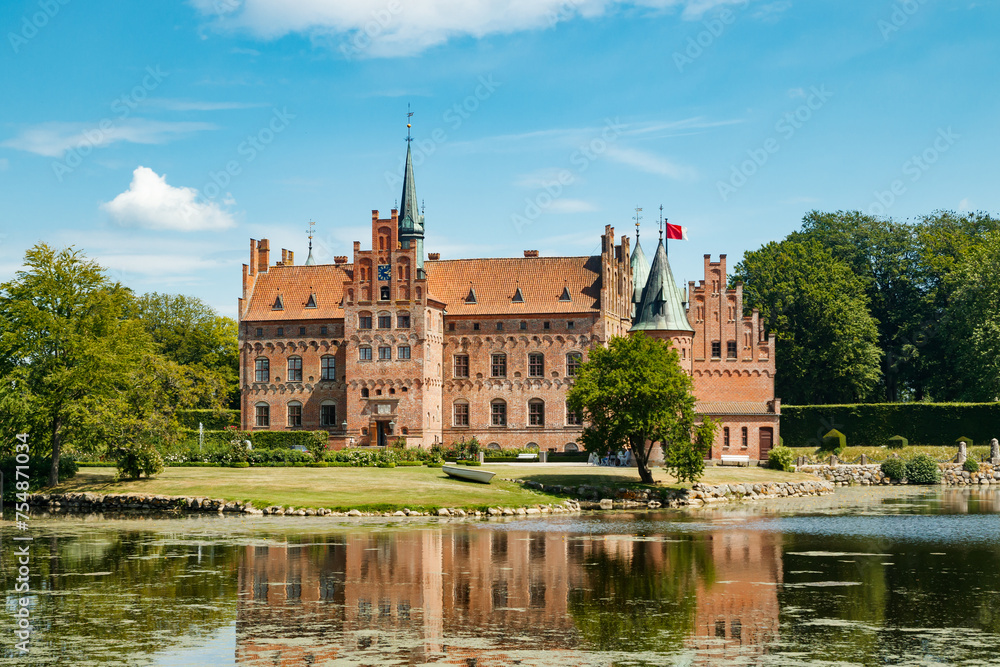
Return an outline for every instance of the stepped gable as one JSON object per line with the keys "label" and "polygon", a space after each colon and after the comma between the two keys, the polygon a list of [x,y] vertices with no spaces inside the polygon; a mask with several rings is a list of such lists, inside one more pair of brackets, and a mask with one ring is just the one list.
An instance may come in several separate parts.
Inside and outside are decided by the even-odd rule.
{"label": "stepped gable", "polygon": [[[251,297],[241,317],[242,321],[323,320],[344,318],[342,303],[345,281],[353,280],[353,264],[311,266],[273,266],[257,274]],[[316,308],[306,308],[312,293],[316,294]],[[283,308],[276,311],[273,307],[280,294]]]}

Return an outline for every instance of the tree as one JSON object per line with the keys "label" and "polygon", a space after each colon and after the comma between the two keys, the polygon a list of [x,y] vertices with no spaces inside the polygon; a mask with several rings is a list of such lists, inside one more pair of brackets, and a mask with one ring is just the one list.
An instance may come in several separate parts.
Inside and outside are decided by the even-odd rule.
{"label": "tree", "polygon": [[816,240],[786,240],[767,244],[758,250],[747,253],[734,271],[732,282],[744,282],[744,308],[758,308],[767,328],[777,336],[776,391],[787,403],[799,405],[861,401],[872,395],[879,385],[881,353],[876,322],[869,312],[864,283],[845,263],[836,259]]}
{"label": "tree", "polygon": [[602,454],[608,449],[617,450],[628,444],[636,460],[640,479],[649,484],[654,482],[649,467],[650,454],[657,443],[662,443],[665,461],[679,479],[695,481],[703,471],[704,459],[714,437],[715,425],[709,418],[697,426],[691,379],[679,365],[678,354],[669,343],[640,334],[612,338],[607,347],[596,347],[581,367],[567,398],[570,409],[581,412],[587,424],[580,439],[587,451]]}

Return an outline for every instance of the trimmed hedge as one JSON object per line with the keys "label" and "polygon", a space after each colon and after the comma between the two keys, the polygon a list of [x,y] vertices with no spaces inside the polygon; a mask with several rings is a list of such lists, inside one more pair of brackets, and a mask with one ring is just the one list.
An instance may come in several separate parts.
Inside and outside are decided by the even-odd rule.
{"label": "trimmed hedge", "polygon": [[987,444],[991,438],[1000,437],[997,424],[1000,424],[1000,403],[894,403],[890,404],[822,405],[812,406],[782,406],[781,429],[784,442],[793,447],[821,447],[823,436],[832,429],[842,432],[852,446],[883,446],[895,435],[906,437],[911,445],[940,446],[956,446],[958,436],[969,436],[968,444]]}
{"label": "trimmed hedge", "polygon": [[240,426],[240,410],[191,409],[189,410],[177,410],[176,415],[182,427],[197,431],[200,422],[206,431],[211,430],[224,430],[229,426]]}

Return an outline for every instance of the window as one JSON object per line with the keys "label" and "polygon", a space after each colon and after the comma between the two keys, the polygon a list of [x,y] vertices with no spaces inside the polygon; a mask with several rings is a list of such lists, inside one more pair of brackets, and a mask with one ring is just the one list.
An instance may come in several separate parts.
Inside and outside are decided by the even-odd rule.
{"label": "window", "polygon": [[748,448],[748,427],[742,427],[741,432],[742,441],[741,446],[743,448]]}
{"label": "window", "polygon": [[269,427],[269,405],[265,404],[257,404],[255,407],[255,422],[257,427]]}
{"label": "window", "polygon": [[493,354],[491,357],[491,377],[506,377],[507,373],[506,360],[506,354]]}
{"label": "window", "polygon": [[730,448],[730,427],[724,427],[723,432],[723,448]]}
{"label": "window", "polygon": [[380,300],[386,301],[390,299],[390,290],[389,286],[380,286]]}
{"label": "window", "polygon": [[276,330],[276,336],[282,336],[284,335],[284,331],[283,327],[278,327]]}
{"label": "window", "polygon": [[456,329],[456,323],[454,322],[450,322],[448,327],[449,331],[455,331]]}
{"label": "window", "polygon": [[255,359],[255,382],[269,382],[269,359],[265,357]]}
{"label": "window", "polygon": [[368,361],[372,360],[372,348],[368,346],[363,346],[359,348],[359,360],[364,361]]}
{"label": "window", "polygon": [[582,425],[582,413],[578,411],[574,411],[570,409],[568,402],[566,405],[566,421],[567,425],[575,426]]}
{"label": "window", "polygon": [[569,329],[573,329],[574,327],[574,321],[567,321],[567,328]]}
{"label": "window", "polygon": [[544,426],[544,402],[540,400],[529,401],[529,426]]}
{"label": "window", "polygon": [[399,346],[397,352],[397,359],[403,360],[407,360],[411,358],[411,350],[410,346]]}
{"label": "window", "polygon": [[519,329],[522,330],[526,330],[527,328],[527,322],[525,321],[521,321],[519,325]]}
{"label": "window", "polygon": [[331,381],[336,380],[336,374],[335,357],[330,355],[326,355],[321,358],[321,380]]}
{"label": "window", "polygon": [[469,377],[469,359],[468,355],[454,355],[454,377]]}
{"label": "window", "polygon": [[727,341],[727,357],[730,359],[737,359],[737,346],[736,341]]}
{"label": "window", "polygon": [[324,325],[320,327],[320,334],[324,336],[328,335],[328,327]]}
{"label": "window", "polygon": [[320,420],[321,426],[337,426],[336,409],[336,405],[326,403],[321,405],[320,416]]}
{"label": "window", "polygon": [[454,404],[454,426],[461,427],[465,427],[469,426],[469,404],[467,403],[460,402]]}
{"label": "window", "polygon": [[391,346],[381,346],[378,348],[379,354],[379,360],[391,360]]}
{"label": "window", "polygon": [[496,400],[491,403],[491,422],[492,426],[506,426],[507,421],[506,418],[507,411],[506,410],[506,403],[502,400]]}
{"label": "window", "polygon": [[480,330],[480,323],[476,322],[477,323],[473,323],[473,330],[477,330],[476,331]]}
{"label": "window", "polygon": [[292,382],[302,382],[302,361],[301,357],[290,357],[288,360],[287,381]]}
{"label": "window", "polygon": [[302,326],[300,327],[299,328],[299,335],[301,336],[305,336],[306,334],[306,327]]}
{"label": "window", "polygon": [[577,375],[580,366],[582,362],[582,354],[578,352],[572,352],[567,354],[566,361],[567,376],[573,376]]}
{"label": "window", "polygon": [[711,354],[712,358],[721,358],[721,341],[713,341],[711,344]]}
{"label": "window", "polygon": [[410,328],[410,315],[407,313],[403,314],[399,314],[397,317],[397,327],[401,329],[406,329]]}
{"label": "window", "polygon": [[528,372],[529,377],[542,377],[544,374],[544,355],[541,353],[531,353],[528,356],[529,367]]}
{"label": "window", "polygon": [[258,327],[257,329],[256,327],[256,336],[258,337],[262,337],[263,335],[263,329],[262,327]]}
{"label": "window", "polygon": [[288,427],[302,427],[302,404],[295,402],[288,404]]}
{"label": "window", "polygon": [[550,329],[550,322],[543,322],[543,329],[546,330]]}
{"label": "window", "polygon": [[372,318],[370,314],[359,314],[359,320],[358,329],[372,329]]}
{"label": "window", "polygon": [[368,398],[370,394],[369,389],[367,388],[362,388],[361,391],[361,397],[364,398]]}

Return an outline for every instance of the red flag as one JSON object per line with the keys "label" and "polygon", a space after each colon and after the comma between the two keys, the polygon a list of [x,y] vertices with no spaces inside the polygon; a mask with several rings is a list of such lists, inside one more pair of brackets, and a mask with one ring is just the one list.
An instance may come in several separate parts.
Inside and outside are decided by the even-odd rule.
{"label": "red flag", "polygon": [[666,225],[667,237],[668,240],[688,240],[687,233],[687,228],[679,225],[667,223]]}

